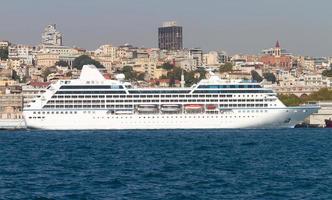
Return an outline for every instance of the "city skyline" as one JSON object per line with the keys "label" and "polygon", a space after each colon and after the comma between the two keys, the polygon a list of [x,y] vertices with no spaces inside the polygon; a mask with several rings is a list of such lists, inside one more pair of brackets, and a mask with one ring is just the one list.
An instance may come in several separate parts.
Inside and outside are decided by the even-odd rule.
{"label": "city skyline", "polygon": [[[64,45],[81,47],[92,50],[103,44],[110,43],[116,46],[127,43],[140,47],[158,47],[158,28],[164,21],[175,20],[183,27],[183,48],[190,48],[199,47],[206,51],[213,50],[224,50],[230,54],[239,53],[257,54],[262,50],[273,46],[276,40],[280,40],[282,47],[293,53],[311,56],[332,56],[332,41],[330,37],[332,33],[332,23],[329,19],[328,8],[332,3],[324,0],[316,2],[305,2],[297,0],[290,2],[284,0],[266,3],[260,0],[254,0],[249,3],[241,0],[235,1],[189,1],[176,2],[172,0],[167,2],[154,1],[146,0],[134,3],[128,0],[111,2],[102,0],[96,2],[86,1],[42,1],[38,0],[33,4],[16,0],[3,2],[4,11],[0,13],[0,18],[9,20],[1,20],[0,40],[8,40],[14,43],[35,45],[40,43],[41,32],[47,24],[57,24],[59,32],[63,33]],[[61,13],[57,9],[61,7]]]}

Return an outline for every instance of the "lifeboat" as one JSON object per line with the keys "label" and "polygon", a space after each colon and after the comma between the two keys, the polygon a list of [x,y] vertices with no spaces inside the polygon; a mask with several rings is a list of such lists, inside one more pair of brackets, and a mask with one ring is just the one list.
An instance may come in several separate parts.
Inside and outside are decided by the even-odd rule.
{"label": "lifeboat", "polygon": [[133,110],[117,110],[116,109],[115,114],[133,114]]}
{"label": "lifeboat", "polygon": [[161,107],[161,111],[166,112],[176,112],[180,110],[180,105],[162,105]]}
{"label": "lifeboat", "polygon": [[202,109],[203,106],[198,104],[188,104],[190,105],[185,105],[185,109],[188,110],[193,110]]}
{"label": "lifeboat", "polygon": [[215,110],[216,109],[216,105],[206,105],[206,109],[209,110]]}
{"label": "lifeboat", "polygon": [[157,106],[155,105],[139,105],[137,109],[139,112],[153,112],[157,111]]}

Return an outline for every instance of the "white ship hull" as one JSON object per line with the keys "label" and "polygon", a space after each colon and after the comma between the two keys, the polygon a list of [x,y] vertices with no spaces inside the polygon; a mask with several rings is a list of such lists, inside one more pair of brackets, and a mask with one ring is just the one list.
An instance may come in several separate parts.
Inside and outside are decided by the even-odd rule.
{"label": "white ship hull", "polygon": [[125,114],[119,115],[113,114],[109,114],[106,109],[102,110],[85,111],[81,110],[73,111],[72,112],[63,110],[63,115],[58,109],[58,114],[49,114],[41,112],[40,116],[34,118],[32,113],[37,111],[28,110],[24,111],[24,115],[28,128],[56,130],[71,130],[108,129],[112,130],[127,129],[216,129],[239,128],[291,128],[300,123],[308,116],[319,109],[316,105],[311,107],[299,107],[285,108],[263,109],[235,109],[217,114],[158,114]]}

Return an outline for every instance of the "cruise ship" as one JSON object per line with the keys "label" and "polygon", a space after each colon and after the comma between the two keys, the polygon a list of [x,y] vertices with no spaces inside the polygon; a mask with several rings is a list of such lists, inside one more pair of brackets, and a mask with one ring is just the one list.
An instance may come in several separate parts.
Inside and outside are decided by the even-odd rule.
{"label": "cruise ship", "polygon": [[287,107],[277,98],[277,94],[270,89],[264,87],[259,83],[241,80],[224,80],[213,74],[190,87],[174,88],[143,88],[135,87],[130,83],[124,81],[124,75],[118,75],[115,81],[106,79],[94,65],[84,65],[80,77],[72,80],[60,80],[50,85],[42,95],[27,105],[24,109],[23,114],[26,121],[26,125],[30,128],[60,130],[119,129],[213,129],[236,128],[290,128],[301,122],[308,116],[318,110],[320,106],[312,105],[306,105],[295,107]]}

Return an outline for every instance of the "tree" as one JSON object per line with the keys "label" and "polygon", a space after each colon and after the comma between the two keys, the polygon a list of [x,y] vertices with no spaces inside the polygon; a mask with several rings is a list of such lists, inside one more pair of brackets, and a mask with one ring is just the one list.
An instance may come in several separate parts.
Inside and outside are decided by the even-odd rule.
{"label": "tree", "polygon": [[144,80],[145,76],[145,74],[143,73],[135,72],[132,67],[133,66],[124,66],[119,72],[124,74],[125,75],[125,79],[128,80],[132,81],[139,80]]}
{"label": "tree", "polygon": [[121,74],[122,72],[125,76],[126,80],[133,80],[135,76],[135,72],[133,70],[132,66],[124,66],[121,71]]}
{"label": "tree", "polygon": [[305,100],[308,101],[331,101],[332,99],[332,90],[330,90],[327,88],[323,88],[318,91],[312,93],[308,96],[307,97]]}
{"label": "tree", "polygon": [[186,86],[192,86],[192,85],[197,83],[199,80],[200,79],[195,78],[195,72],[193,71],[188,71],[190,72],[184,71],[184,75],[185,83]]}
{"label": "tree", "polygon": [[264,73],[263,76],[266,80],[271,82],[274,83],[276,82],[276,78],[274,74],[269,72],[268,73]]}
{"label": "tree", "polygon": [[224,72],[228,72],[233,70],[233,66],[232,63],[228,62],[224,64],[219,67],[219,72],[222,72],[220,73]]}
{"label": "tree", "polygon": [[283,94],[279,94],[278,96],[279,100],[283,102],[286,106],[297,106],[305,102],[304,101],[304,100],[299,97],[297,97],[297,96],[293,94],[287,95]]}
{"label": "tree", "polygon": [[164,69],[170,71],[168,70],[172,70],[175,66],[174,65],[169,63],[170,62],[165,62],[167,63],[163,63],[160,67]]}
{"label": "tree", "polygon": [[12,78],[13,80],[20,81],[20,77],[16,71],[14,70],[12,70]]}
{"label": "tree", "polygon": [[8,48],[0,48],[0,60],[4,60],[8,59]]}
{"label": "tree", "polygon": [[254,80],[258,82],[261,82],[263,79],[258,73],[257,71],[253,70],[251,72],[252,80]]}
{"label": "tree", "polygon": [[69,66],[68,63],[62,60],[58,61],[55,63],[55,67],[56,66],[68,67]]}
{"label": "tree", "polygon": [[328,69],[330,70],[324,70],[322,73],[322,75],[328,77],[332,77],[332,69]]}
{"label": "tree", "polygon": [[181,78],[182,73],[182,69],[178,67],[174,67],[172,70],[167,73],[167,78],[176,80],[180,80]]}
{"label": "tree", "polygon": [[301,95],[301,97],[297,97],[296,95],[292,94],[287,95],[283,94],[279,94],[278,96],[281,101],[287,106],[296,106],[307,102],[314,101],[331,101],[332,99],[332,90],[330,90],[327,88],[323,88],[318,91],[312,93],[308,95]]}
{"label": "tree", "polygon": [[42,72],[42,76],[44,80],[45,83],[47,80],[48,75],[52,73],[50,69],[51,68],[45,68]]}
{"label": "tree", "polygon": [[204,78],[205,78],[206,73],[207,73],[205,69],[203,68],[198,68],[195,72],[200,74],[200,76],[198,80],[198,81]]}
{"label": "tree", "polygon": [[84,65],[86,65],[90,64],[94,65],[98,68],[104,68],[104,67],[100,62],[95,60],[91,58],[87,55],[82,55],[74,59],[73,63],[73,67],[78,69],[81,70]]}
{"label": "tree", "polygon": [[143,73],[136,73],[135,75],[135,79],[141,81],[143,81],[145,77],[145,74]]}

